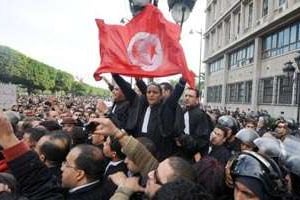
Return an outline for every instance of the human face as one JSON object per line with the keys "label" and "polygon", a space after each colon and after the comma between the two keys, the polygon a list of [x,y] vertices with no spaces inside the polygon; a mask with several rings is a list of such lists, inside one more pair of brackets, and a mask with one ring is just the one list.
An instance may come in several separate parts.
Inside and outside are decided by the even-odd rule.
{"label": "human face", "polygon": [[214,129],[211,133],[210,139],[210,143],[215,146],[219,146],[225,143],[226,140],[225,133],[224,131],[218,128],[214,128]]}
{"label": "human face", "polygon": [[62,175],[62,187],[71,189],[77,186],[78,186],[80,179],[80,171],[83,171],[79,169],[78,169],[75,164],[75,160],[76,160],[80,153],[80,151],[79,149],[75,147],[69,153],[66,158],[66,159],[65,163],[64,161],[61,167]]}
{"label": "human face", "polygon": [[287,133],[287,124],[285,123],[278,123],[277,128],[276,126],[275,132],[277,133],[277,137],[279,138],[283,138]]}
{"label": "human face", "polygon": [[63,130],[69,133],[73,131],[72,130],[75,125],[73,124],[63,124],[62,130]]}
{"label": "human face", "polygon": [[156,170],[153,170],[148,173],[148,178],[145,190],[146,195],[151,198],[152,198],[157,191],[161,186],[169,181],[174,174],[174,170],[173,169],[170,165],[169,163],[169,159],[165,159],[165,160],[161,162]]}
{"label": "human face", "polygon": [[58,112],[56,111],[49,111],[49,119],[54,120],[58,120],[59,116]]}
{"label": "human face", "polygon": [[103,154],[108,158],[112,158],[114,156],[115,152],[113,151],[112,150],[110,146],[111,142],[110,137],[107,137],[105,142],[104,143],[103,150]]}
{"label": "human face", "polygon": [[147,87],[147,91],[146,95],[149,106],[151,106],[159,103],[161,99],[162,95],[162,94],[159,88],[155,85],[150,85]]}
{"label": "human face", "polygon": [[191,89],[187,89],[185,92],[184,99],[184,103],[187,108],[189,108],[195,106],[199,104],[199,99],[196,94],[196,91]]}
{"label": "human face", "polygon": [[117,86],[116,85],[112,91],[112,96],[114,101],[117,102],[121,101],[125,99],[125,97],[121,89]]}
{"label": "human face", "polygon": [[124,161],[124,162],[126,165],[129,171],[135,174],[136,173],[138,173],[140,171],[138,167],[132,160],[127,157],[126,157]]}
{"label": "human face", "polygon": [[251,200],[260,200],[258,196],[257,196],[248,188],[243,184],[237,181],[235,184],[234,191],[234,199],[237,200],[246,200],[244,199]]}
{"label": "human face", "polygon": [[92,134],[91,136],[92,144],[97,145],[104,144],[105,140],[105,136],[100,134]]}
{"label": "human face", "polygon": [[247,128],[255,130],[256,127],[255,126],[253,123],[247,123],[245,126],[245,128]]}

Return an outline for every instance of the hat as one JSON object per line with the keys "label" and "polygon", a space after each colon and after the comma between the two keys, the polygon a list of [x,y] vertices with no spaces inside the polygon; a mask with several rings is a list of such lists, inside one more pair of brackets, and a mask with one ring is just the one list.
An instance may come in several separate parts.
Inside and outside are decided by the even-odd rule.
{"label": "hat", "polygon": [[76,121],[71,117],[66,117],[62,119],[64,120],[60,123],[63,124],[76,124]]}

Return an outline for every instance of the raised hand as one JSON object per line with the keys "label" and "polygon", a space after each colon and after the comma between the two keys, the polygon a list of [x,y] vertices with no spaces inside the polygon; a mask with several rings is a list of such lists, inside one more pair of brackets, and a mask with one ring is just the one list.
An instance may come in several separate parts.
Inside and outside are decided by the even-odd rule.
{"label": "raised hand", "polygon": [[109,136],[114,136],[120,131],[111,120],[111,119],[104,117],[99,117],[101,118],[97,118],[90,120],[93,122],[97,122],[99,124],[94,132],[94,134],[99,134]]}
{"label": "raised hand", "polygon": [[9,121],[6,117],[3,112],[0,112],[0,144],[4,149],[9,147],[13,146],[19,142],[19,141],[15,135],[13,131],[13,129],[10,122]]}

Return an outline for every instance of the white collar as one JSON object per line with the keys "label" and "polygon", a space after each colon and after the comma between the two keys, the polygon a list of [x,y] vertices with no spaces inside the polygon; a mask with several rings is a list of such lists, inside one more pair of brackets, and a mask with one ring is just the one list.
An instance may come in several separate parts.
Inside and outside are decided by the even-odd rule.
{"label": "white collar", "polygon": [[85,187],[87,187],[91,185],[95,184],[99,182],[99,180],[96,180],[96,181],[89,183],[79,186],[78,186],[74,188],[69,190],[69,193],[72,193],[76,191]]}
{"label": "white collar", "polygon": [[107,166],[104,173],[105,175],[107,171],[110,166],[117,166],[124,161],[122,160],[118,161],[110,161]]}

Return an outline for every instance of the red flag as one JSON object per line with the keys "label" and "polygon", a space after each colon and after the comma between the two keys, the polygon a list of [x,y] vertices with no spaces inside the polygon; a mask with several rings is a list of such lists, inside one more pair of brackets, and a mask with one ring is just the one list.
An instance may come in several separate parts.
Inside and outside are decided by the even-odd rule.
{"label": "red flag", "polygon": [[153,5],[149,4],[136,16],[128,23],[125,26],[121,25],[111,25],[105,24],[103,20],[95,19],[99,30],[100,48],[101,64],[94,74],[95,79],[98,81],[101,73],[115,73],[138,77],[160,77],[178,74],[182,74],[192,88],[194,85],[194,73],[188,69],[183,50],[179,42],[180,34],[180,27],[177,25],[166,20],[160,10]]}

